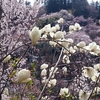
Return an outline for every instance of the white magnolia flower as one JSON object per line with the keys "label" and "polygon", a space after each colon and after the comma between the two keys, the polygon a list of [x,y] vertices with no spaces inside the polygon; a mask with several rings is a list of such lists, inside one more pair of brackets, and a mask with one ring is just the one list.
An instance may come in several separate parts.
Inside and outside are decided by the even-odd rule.
{"label": "white magnolia flower", "polygon": [[75,23],[74,25],[70,25],[69,28],[69,33],[73,33],[75,31],[81,30],[83,28],[78,24],[80,23]]}
{"label": "white magnolia flower", "polygon": [[58,68],[56,67],[57,68],[51,67],[49,71],[55,73],[57,72]]}
{"label": "white magnolia flower", "polygon": [[70,25],[69,28],[69,33],[73,33],[75,30],[74,29],[74,25]]}
{"label": "white magnolia flower", "polygon": [[79,100],[88,100],[88,99],[90,95],[91,94],[82,90],[80,90],[79,93]]}
{"label": "white magnolia flower", "polygon": [[60,30],[60,28],[59,24],[56,24],[55,26],[56,30]]}
{"label": "white magnolia flower", "polygon": [[69,94],[69,89],[67,88],[61,88],[60,91],[59,95],[62,96],[66,96],[64,95]]}
{"label": "white magnolia flower", "polygon": [[44,84],[49,80],[46,78],[44,80],[43,78],[41,82],[43,83],[41,84]]}
{"label": "white magnolia flower", "polygon": [[68,68],[64,67],[62,69],[63,74],[65,75],[67,73],[67,69]]}
{"label": "white magnolia flower", "polygon": [[73,39],[69,38],[67,39],[62,39],[60,43],[61,43],[61,44],[64,48],[68,48],[69,45],[73,43]]}
{"label": "white magnolia flower", "polygon": [[96,70],[95,72],[95,69],[91,67],[83,67],[83,72],[84,76],[90,78],[94,76],[97,72]]}
{"label": "white magnolia flower", "polygon": [[97,42],[93,42],[91,43],[87,46],[85,48],[90,51],[91,54],[96,55],[100,54],[100,46],[95,43]]}
{"label": "white magnolia flower", "polygon": [[49,41],[49,43],[52,47],[56,47],[57,45],[57,43],[53,41]]}
{"label": "white magnolia flower", "polygon": [[100,71],[100,64],[96,64],[95,63],[94,68],[96,71]]}
{"label": "white magnolia flower", "polygon": [[65,55],[64,54],[62,61],[64,63],[70,63],[69,56]]}
{"label": "white magnolia flower", "polygon": [[30,81],[31,80],[30,75],[30,71],[25,69],[20,70],[17,74],[17,78],[19,83],[25,83]]}
{"label": "white magnolia flower", "polygon": [[69,52],[73,54],[74,53],[77,51],[71,46],[69,48]]}
{"label": "white magnolia flower", "polygon": [[45,63],[41,65],[40,69],[44,69],[48,68],[48,64]]}
{"label": "white magnolia flower", "polygon": [[60,22],[60,24],[64,23],[64,19],[62,18],[61,17],[58,21],[59,24]]}
{"label": "white magnolia flower", "polygon": [[49,25],[45,25],[43,28],[43,30],[45,33],[49,33],[51,30],[51,24],[47,24]]}
{"label": "white magnolia flower", "polygon": [[94,92],[93,90],[92,96],[94,96],[100,93],[100,87],[95,87]]}
{"label": "white magnolia flower", "polygon": [[79,23],[75,23],[74,28],[75,31],[81,30],[82,28]]}
{"label": "white magnolia flower", "polygon": [[51,85],[50,82],[49,84],[48,82],[47,87],[49,87],[50,89]]}
{"label": "white magnolia flower", "polygon": [[42,100],[49,100],[51,99],[46,96],[45,96],[40,99]]}
{"label": "white magnolia flower", "polygon": [[72,38],[68,38],[67,41],[68,43],[72,44],[74,42]]}
{"label": "white magnolia flower", "polygon": [[85,47],[86,45],[87,44],[83,41],[80,42],[76,45],[81,48]]}
{"label": "white magnolia flower", "polygon": [[67,48],[69,44],[66,39],[62,39],[60,43],[63,47]]}
{"label": "white magnolia flower", "polygon": [[4,63],[8,62],[11,58],[11,55],[9,55],[3,60],[3,64]]}
{"label": "white magnolia flower", "polygon": [[55,86],[57,82],[57,80],[55,79],[51,79],[49,82],[50,85],[51,83],[51,86]]}
{"label": "white magnolia flower", "polygon": [[100,73],[95,73],[95,75],[91,77],[91,80],[95,82],[97,81],[99,74]]}
{"label": "white magnolia flower", "polygon": [[54,32],[50,32],[49,34],[51,38],[54,38],[55,34]]}
{"label": "white magnolia flower", "polygon": [[58,29],[54,26],[50,29],[52,30],[50,31],[55,33],[57,30]]}
{"label": "white magnolia flower", "polygon": [[41,38],[41,39],[46,40],[47,40],[47,34],[43,34]]}
{"label": "white magnolia flower", "polygon": [[55,34],[54,38],[56,39],[60,39],[64,38],[64,35],[62,31],[57,31]]}
{"label": "white magnolia flower", "polygon": [[43,97],[42,96],[41,100],[47,100],[47,96]]}
{"label": "white magnolia flower", "polygon": [[85,45],[86,47],[86,43],[83,41],[79,42],[76,47],[75,45],[74,48],[74,49],[81,52],[86,52]]}
{"label": "white magnolia flower", "polygon": [[66,31],[63,31],[64,37],[66,35]]}
{"label": "white magnolia flower", "polygon": [[34,46],[36,44],[39,39],[40,39],[41,35],[39,31],[39,28],[38,27],[34,27],[32,30],[31,32],[30,30],[29,36]]}
{"label": "white magnolia flower", "polygon": [[47,71],[48,70],[44,69],[41,71],[41,76],[43,77],[47,75]]}
{"label": "white magnolia flower", "polygon": [[[55,73],[52,74],[52,72],[49,72],[49,76],[51,76],[51,78],[54,78],[55,77]],[[51,76],[52,75],[52,76]]]}

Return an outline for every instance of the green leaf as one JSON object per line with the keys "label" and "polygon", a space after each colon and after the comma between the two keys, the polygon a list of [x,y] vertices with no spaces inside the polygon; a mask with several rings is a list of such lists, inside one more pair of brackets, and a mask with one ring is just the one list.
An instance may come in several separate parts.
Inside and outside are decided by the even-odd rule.
{"label": "green leaf", "polygon": [[28,83],[29,85],[33,85],[34,83],[31,79]]}
{"label": "green leaf", "polygon": [[17,70],[15,70],[8,76],[11,78],[16,74]]}
{"label": "green leaf", "polygon": [[19,59],[15,57],[14,59],[16,63]]}
{"label": "green leaf", "polygon": [[36,66],[32,61],[31,66],[33,69],[37,67]]}
{"label": "green leaf", "polygon": [[14,100],[18,100],[18,97],[15,97]]}
{"label": "green leaf", "polygon": [[16,63],[12,64],[13,69],[15,66],[16,68]]}
{"label": "green leaf", "polygon": [[30,94],[30,99],[32,100],[36,100],[34,95]]}

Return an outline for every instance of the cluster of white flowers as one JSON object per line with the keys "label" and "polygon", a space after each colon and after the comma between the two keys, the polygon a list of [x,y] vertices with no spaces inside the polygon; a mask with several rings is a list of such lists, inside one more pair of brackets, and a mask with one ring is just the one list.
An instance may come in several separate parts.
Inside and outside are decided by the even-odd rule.
{"label": "cluster of white flowers", "polygon": [[75,23],[74,25],[70,25],[69,28],[69,33],[73,33],[75,31],[81,30],[82,28],[79,23]]}
{"label": "cluster of white flowers", "polygon": [[44,64],[46,63],[42,64],[40,70],[41,68],[41,77],[46,77],[47,73],[48,64]]}
{"label": "cluster of white flowers", "polygon": [[100,55],[100,46],[95,43],[97,42],[94,42],[90,43],[87,47],[86,45],[85,49],[89,50],[90,53],[94,55]]}
{"label": "cluster of white flowers", "polygon": [[[55,86],[57,82],[57,81],[58,80],[54,79],[56,71],[57,73],[58,68],[53,69],[55,68],[53,67],[52,66],[49,70],[49,76],[51,76],[51,78],[48,83],[47,85],[48,87]],[[42,82],[44,84],[48,81],[47,76],[47,69],[45,68],[48,68],[48,64],[44,64],[46,63],[42,64],[40,70],[41,68],[41,72]]]}
{"label": "cluster of white flowers", "polygon": [[[51,24],[46,25],[41,29],[37,28],[39,27],[35,27],[31,30],[33,31],[30,31],[29,36],[32,41],[33,45],[35,45],[37,43],[39,39],[46,40],[47,40],[49,35],[51,38],[55,40],[59,40],[64,38],[64,35],[66,35],[66,32],[64,31],[60,31],[60,26],[58,25],[61,24],[64,22],[64,19],[62,18],[61,17],[58,21],[59,24],[57,24],[55,26],[51,26]],[[51,41],[50,42],[51,47],[52,46],[56,46],[55,42]]]}
{"label": "cluster of white flowers", "polygon": [[90,54],[99,56],[100,54],[100,46],[95,43],[97,42],[93,42],[87,45],[86,44],[84,41],[82,41],[77,44],[73,46],[72,47],[73,41],[72,39],[64,39],[59,42],[64,48],[63,51],[64,55],[65,53],[68,57],[69,56],[77,51],[82,52],[90,51],[89,52]]}
{"label": "cluster of white flowers", "polygon": [[84,47],[86,47],[86,43],[83,41],[80,42],[75,46],[74,47],[75,50],[78,51],[82,52],[86,52],[86,48]]}
{"label": "cluster of white flowers", "polygon": [[[62,46],[63,50],[63,55],[64,53],[62,60],[63,63],[67,63],[68,65],[70,63],[70,59],[69,58],[71,55],[72,54],[76,52],[76,51],[83,52],[89,51],[91,54],[96,55],[100,55],[100,46],[98,45],[94,42],[93,42],[88,45],[83,41],[82,41],[75,45],[73,45],[74,43],[73,39],[70,38],[66,39],[65,37],[66,33],[65,31],[61,31],[60,25],[58,24],[63,24],[65,19],[61,18],[57,21],[59,23],[54,26],[51,26],[51,24],[46,25],[41,29],[37,28],[39,27],[34,27],[30,33],[29,34],[30,38],[32,41],[33,45],[35,45],[38,41],[39,39],[44,40],[49,40],[49,44],[53,47],[60,46]],[[48,87],[55,86],[57,82],[57,80],[55,78],[55,73],[57,73],[58,68],[56,67],[57,68],[51,67],[47,72],[48,64],[43,63],[45,64],[42,64],[40,70],[41,68],[41,76],[42,80],[41,81],[44,85],[48,80],[47,73],[48,71],[48,75],[51,76],[51,77],[47,85]],[[84,76],[89,78],[93,81],[96,82],[97,79],[99,75],[100,68],[100,64],[97,64],[92,67],[88,67],[84,66],[82,70]],[[90,94],[91,93],[81,90],[80,89],[79,95],[79,99],[82,100],[87,100],[89,98]],[[75,23],[74,25],[70,25],[69,28],[69,33],[73,33],[75,31],[81,30],[82,28],[79,23]],[[66,93],[68,97],[69,96],[69,92],[68,88],[61,88],[60,91],[59,95],[61,96],[64,95],[65,97]],[[64,67],[62,69],[63,74],[66,75],[67,71],[67,69],[68,68]],[[42,96],[42,100],[43,100],[47,99],[47,96],[43,97]],[[23,80],[19,78],[20,79],[19,81],[23,82]],[[100,88],[97,90],[100,91]],[[96,91],[92,92],[95,93],[95,92]]]}
{"label": "cluster of white flowers", "polygon": [[[83,75],[86,77],[91,78],[92,81],[96,82],[98,77],[99,77],[100,71],[99,73],[100,69],[100,64],[96,64],[92,67],[83,67]],[[98,81],[100,81],[99,79]]]}

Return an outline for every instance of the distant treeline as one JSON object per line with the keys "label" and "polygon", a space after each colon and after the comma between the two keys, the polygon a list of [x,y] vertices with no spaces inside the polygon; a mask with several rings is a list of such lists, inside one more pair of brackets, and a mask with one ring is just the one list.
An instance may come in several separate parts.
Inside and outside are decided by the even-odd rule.
{"label": "distant treeline", "polygon": [[90,5],[87,0],[45,0],[45,6],[48,14],[54,12],[60,11],[62,9],[66,9],[67,10],[75,16],[78,16],[83,15],[85,18],[90,17],[98,19],[100,19],[100,2],[92,2]]}

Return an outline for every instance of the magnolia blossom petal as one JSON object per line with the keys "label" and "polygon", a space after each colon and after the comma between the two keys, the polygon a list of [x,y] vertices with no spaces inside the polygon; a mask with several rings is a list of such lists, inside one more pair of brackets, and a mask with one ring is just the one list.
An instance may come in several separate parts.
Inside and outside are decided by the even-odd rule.
{"label": "magnolia blossom petal", "polygon": [[96,74],[98,72],[93,69],[95,68],[90,67],[83,67],[83,72],[84,76],[90,78]]}
{"label": "magnolia blossom petal", "polygon": [[57,25],[56,27],[54,26],[50,29],[52,30],[50,31],[55,33],[57,30]]}
{"label": "magnolia blossom petal", "polygon": [[52,32],[49,33],[51,38],[54,38],[55,34]]}
{"label": "magnolia blossom petal", "polygon": [[56,79],[52,79],[49,81],[49,85],[50,84],[53,86],[55,86],[57,82],[57,80]]}
{"label": "magnolia blossom petal", "polygon": [[75,31],[81,30],[82,28],[79,23],[75,23],[74,28]]}
{"label": "magnolia blossom petal", "polygon": [[25,69],[20,70],[17,74],[17,78],[19,83],[23,83],[24,81],[24,83],[30,81],[30,71]]}
{"label": "magnolia blossom petal", "polygon": [[33,45],[35,45],[39,39],[40,39],[41,35],[39,31],[39,28],[38,27],[34,27],[32,30],[32,31],[29,32],[29,36],[32,41]]}
{"label": "magnolia blossom petal", "polygon": [[60,28],[59,24],[56,24],[55,26],[56,30],[60,30]]}
{"label": "magnolia blossom petal", "polygon": [[65,75],[67,73],[67,69],[68,68],[64,67],[62,69],[63,74]]}
{"label": "magnolia blossom petal", "polygon": [[43,77],[47,75],[47,71],[48,70],[44,69],[41,71],[41,76]]}
{"label": "magnolia blossom petal", "polygon": [[52,47],[56,47],[57,45],[57,43],[53,41],[49,41],[49,43]]}
{"label": "magnolia blossom petal", "polygon": [[61,88],[60,91],[59,95],[61,96],[65,96],[65,94],[69,94],[69,89],[67,88]]}
{"label": "magnolia blossom petal", "polygon": [[88,100],[88,99],[90,95],[91,94],[82,90],[80,90],[79,93],[79,100]]}
{"label": "magnolia blossom petal", "polygon": [[45,63],[41,65],[40,69],[44,69],[48,68],[48,64]]}
{"label": "magnolia blossom petal", "polygon": [[55,33],[55,37],[53,38],[57,39],[61,39],[64,38],[64,35],[62,31],[58,31]]}
{"label": "magnolia blossom petal", "polygon": [[95,63],[94,68],[96,71],[100,71],[100,62],[99,64],[96,64]]}

